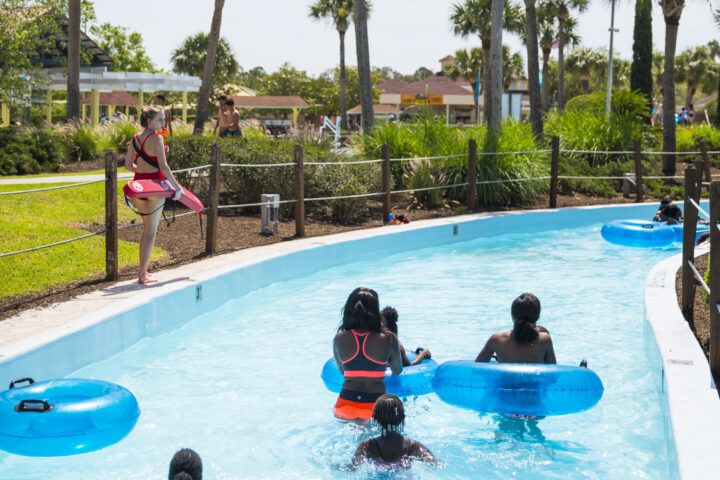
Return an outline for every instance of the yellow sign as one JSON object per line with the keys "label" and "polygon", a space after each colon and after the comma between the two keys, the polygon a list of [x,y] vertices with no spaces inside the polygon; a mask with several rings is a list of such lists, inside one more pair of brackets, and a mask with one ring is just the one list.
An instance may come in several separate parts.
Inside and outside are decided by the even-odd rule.
{"label": "yellow sign", "polygon": [[415,101],[415,105],[420,106],[425,106],[429,105],[429,100],[426,98],[416,98]]}
{"label": "yellow sign", "polygon": [[443,95],[430,95],[428,96],[429,104],[432,105],[443,105]]}
{"label": "yellow sign", "polygon": [[415,95],[413,94],[402,94],[401,97],[401,104],[404,105],[411,105],[415,103]]}

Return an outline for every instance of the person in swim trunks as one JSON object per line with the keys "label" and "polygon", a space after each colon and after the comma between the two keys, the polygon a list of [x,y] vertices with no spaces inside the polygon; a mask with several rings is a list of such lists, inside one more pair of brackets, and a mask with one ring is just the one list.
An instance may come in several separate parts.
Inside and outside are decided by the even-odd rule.
{"label": "person in swim trunks", "polygon": [[227,121],[229,122],[226,128],[220,127],[219,137],[234,136],[242,137],[242,132],[239,124],[240,120],[240,113],[236,110],[234,101],[231,97],[227,97],[224,102]]}
{"label": "person in swim trunks", "polygon": [[218,117],[213,131],[213,135],[217,134],[218,128],[220,132],[220,136],[226,136],[228,128],[232,122],[231,113],[227,107],[226,102],[228,98],[225,94],[218,96]]}
{"label": "person in swim trunks", "polygon": [[375,401],[385,392],[384,378],[388,364],[394,374],[399,374],[403,371],[397,337],[384,326],[380,315],[378,295],[374,290],[360,287],[354,290],[349,296],[343,309],[342,322],[333,341],[333,355],[339,370],[343,374],[345,379],[334,409],[335,416],[340,419],[366,421],[371,418]]}
{"label": "person in swim trunks", "polygon": [[514,300],[511,309],[511,314],[514,322],[512,330],[493,334],[487,341],[485,345],[476,358],[475,362],[489,362],[495,355],[498,363],[534,363],[555,364],[556,360],[550,335],[545,328],[535,325],[540,315],[541,306],[539,301],[535,295],[528,293],[524,293]]}
{"label": "person in swim trunks", "polygon": [[[395,308],[388,306],[381,311],[381,315],[388,329],[398,337],[398,328],[397,323],[399,318],[399,314]],[[401,342],[399,345],[403,367],[415,365],[420,363],[425,359],[431,358],[431,352],[427,349],[419,349],[416,357],[412,362],[409,359]]]}
{"label": "person in swim trunks", "polygon": [[[133,180],[167,180],[175,190],[174,199],[179,199],[182,194],[182,189],[177,182],[167,163],[163,141],[161,137],[155,133],[163,128],[165,119],[162,106],[144,106],[141,113],[140,123],[144,131],[134,136],[129,145],[125,161],[125,167],[129,170],[135,172]],[[135,208],[140,212],[143,223],[143,232],[140,244],[139,257],[138,283],[143,284],[158,281],[147,272],[160,218],[165,201],[165,197],[134,198]]]}
{"label": "person in swim trunks", "polygon": [[405,416],[403,402],[397,397],[390,394],[382,394],[374,405],[372,416],[373,423],[377,424],[381,430],[381,436],[365,440],[357,447],[354,457],[348,468],[352,469],[356,468],[365,461],[369,461],[376,466],[383,467],[407,468],[411,466],[412,459],[416,458],[426,462],[435,462],[436,458],[423,444],[402,435]]}

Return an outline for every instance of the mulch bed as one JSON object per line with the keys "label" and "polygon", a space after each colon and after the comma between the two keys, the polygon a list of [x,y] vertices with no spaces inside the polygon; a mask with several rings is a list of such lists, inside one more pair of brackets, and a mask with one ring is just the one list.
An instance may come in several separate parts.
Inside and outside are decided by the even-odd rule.
{"label": "mulch bed", "polygon": [[[694,334],[706,357],[709,361],[710,323],[710,314],[709,305],[703,298],[704,289],[696,279],[696,292],[694,300],[693,314],[693,318],[688,321],[688,325]],[[703,278],[707,270],[708,254],[705,254],[694,259],[694,265]],[[682,308],[682,269],[679,269],[676,276],[676,288],[679,308]],[[720,395],[720,375],[715,375],[714,381]]]}

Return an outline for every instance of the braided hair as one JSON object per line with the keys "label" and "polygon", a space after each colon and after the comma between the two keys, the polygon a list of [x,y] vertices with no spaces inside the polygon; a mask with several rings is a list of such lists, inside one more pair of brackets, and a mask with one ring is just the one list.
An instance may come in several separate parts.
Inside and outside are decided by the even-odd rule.
{"label": "braided hair", "polygon": [[371,289],[362,287],[358,287],[350,294],[342,311],[343,313],[342,322],[337,331],[347,331],[353,329],[357,329],[373,331],[380,331],[385,330],[379,310],[379,301],[377,292]]}
{"label": "braided hair", "polygon": [[405,416],[403,402],[397,396],[390,394],[383,394],[377,400],[374,406],[372,416],[373,422],[381,427],[381,437],[387,437],[389,433],[399,433],[403,430]]}
{"label": "braided hair", "polygon": [[514,300],[511,309],[511,314],[514,321],[513,332],[517,341],[522,344],[529,344],[535,341],[539,336],[535,326],[540,314],[541,307],[540,302],[536,296],[530,293],[524,293]]}
{"label": "braided hair", "polygon": [[199,455],[194,450],[185,448],[176,452],[171,461],[169,471],[168,480],[202,480],[202,463]]}

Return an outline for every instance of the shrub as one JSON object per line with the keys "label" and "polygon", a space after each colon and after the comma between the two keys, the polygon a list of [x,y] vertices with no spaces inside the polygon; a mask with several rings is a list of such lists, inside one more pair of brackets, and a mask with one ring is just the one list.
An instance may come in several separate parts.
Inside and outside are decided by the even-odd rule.
{"label": "shrub", "polygon": [[[405,126],[387,124],[376,130],[374,137],[364,136],[354,148],[363,149],[367,157],[380,159],[382,143],[389,143],[391,158],[433,157],[468,153],[468,142],[471,138],[476,140],[479,151],[494,152],[532,151],[537,149],[529,125],[507,120],[503,123],[503,135],[495,147],[486,141],[486,132],[483,126],[460,127],[445,125],[442,118],[423,117],[416,123]],[[431,176],[446,185],[465,183],[467,179],[467,156],[453,158],[435,159],[421,169],[409,162],[392,162],[391,167],[396,188],[406,189],[429,186]],[[511,154],[507,155],[479,155],[477,166],[477,181],[507,180],[547,176],[548,167],[546,155]],[[527,205],[536,201],[539,195],[547,189],[547,183],[532,181],[528,182],[514,182],[478,185],[478,201],[487,206]],[[446,190],[430,191],[439,193],[416,192],[415,199],[420,203],[440,203],[440,198],[428,198],[438,194],[449,199],[466,200],[467,187],[459,187]]]}
{"label": "shrub", "polygon": [[[699,140],[704,140],[708,151],[720,151],[720,130],[714,128],[706,125],[694,125],[690,126],[678,127],[676,131],[676,145],[677,151],[682,152],[699,151]],[[689,155],[678,156],[681,161],[688,163],[692,163],[697,156]],[[710,155],[709,158],[711,165],[720,166],[720,156],[716,155]]]}
{"label": "shrub", "polygon": [[124,121],[115,121],[109,123],[102,127],[101,127],[104,132],[105,144],[105,149],[112,150],[121,153],[127,152],[129,142],[132,138],[139,130],[139,126],[135,123]]}
{"label": "shrub", "polygon": [[93,160],[97,152],[97,143],[98,137],[91,126],[78,123],[67,124],[66,132],[70,147],[70,161],[86,161]]}
{"label": "shrub", "polygon": [[[294,142],[249,135],[242,138],[217,138],[202,136],[184,136],[171,138],[168,159],[172,167],[180,169],[209,164],[213,143],[219,143],[222,153],[222,164],[268,164],[287,163],[288,167],[224,167],[221,171],[221,176],[226,188],[222,203],[231,204],[257,203],[262,193],[277,193],[284,199],[294,199]],[[362,164],[357,166],[309,165],[305,166],[305,197],[311,198],[379,192],[380,166],[372,164]],[[366,198],[329,201],[332,216],[335,220],[349,222],[355,220],[367,202]],[[351,161],[352,157],[340,157],[326,145],[303,144],[305,163]],[[188,173],[178,175],[178,180],[193,191],[203,191],[207,188],[205,182],[197,182],[204,177]],[[307,203],[308,211],[321,212],[323,204],[316,202]],[[285,214],[292,214],[293,204],[283,204],[281,210]]]}

